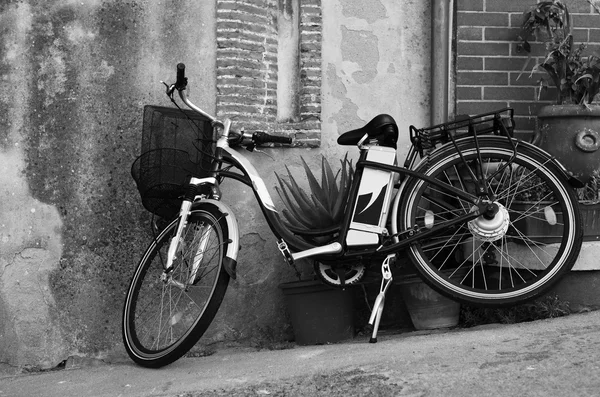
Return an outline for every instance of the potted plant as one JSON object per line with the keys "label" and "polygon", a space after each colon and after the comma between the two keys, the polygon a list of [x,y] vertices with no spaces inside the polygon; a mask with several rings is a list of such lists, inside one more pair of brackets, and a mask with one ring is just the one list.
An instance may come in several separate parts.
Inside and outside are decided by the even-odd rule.
{"label": "potted plant", "polygon": [[[354,307],[353,296],[348,289],[334,288],[313,277],[306,279],[302,277],[302,273],[294,263],[294,271],[297,277],[296,281],[280,284],[297,343],[303,345],[330,343],[354,337]],[[343,216],[353,173],[352,164],[346,157],[341,161],[342,168],[335,174],[326,158],[322,157],[321,183],[320,184],[303,157],[302,162],[310,188],[310,195],[302,189],[286,165],[287,179],[276,173],[279,186],[275,187],[285,207],[282,213],[290,229],[299,232],[318,229],[327,230],[340,223]],[[331,234],[315,237],[305,237],[316,243],[325,243],[336,236],[333,230]]]}
{"label": "potted plant", "polygon": [[275,187],[286,208],[282,212],[289,225],[296,229],[324,229],[339,224],[343,217],[347,197],[352,182],[353,172],[352,162],[348,160],[346,155],[341,161],[342,167],[335,174],[326,158],[322,155],[321,162],[321,180],[320,184],[305,160],[301,158],[311,192],[310,196],[300,187],[286,165],[288,179],[283,178],[275,172],[279,185]]}
{"label": "potted plant", "polygon": [[[538,125],[534,142],[558,158],[571,174],[583,183],[587,182],[594,171],[600,169],[600,135],[597,126],[600,122],[600,107],[595,101],[600,90],[600,59],[597,54],[586,53],[586,43],[574,44],[572,17],[566,4],[559,0],[538,2],[524,13],[519,39],[518,50],[526,51],[531,59],[532,46],[529,41],[532,37],[545,45],[545,54],[541,61],[534,66],[532,74],[537,71],[544,71],[548,77],[540,79],[540,93],[551,85],[557,90],[555,104],[542,107],[538,113]],[[595,10],[600,13],[599,9],[594,6]],[[591,1],[585,0],[592,5]]]}

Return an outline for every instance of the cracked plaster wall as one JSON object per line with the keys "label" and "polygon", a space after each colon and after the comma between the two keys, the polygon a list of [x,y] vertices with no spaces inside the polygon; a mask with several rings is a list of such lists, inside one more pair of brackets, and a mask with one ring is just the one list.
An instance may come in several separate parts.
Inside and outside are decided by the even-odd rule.
{"label": "cracked plaster wall", "polygon": [[400,138],[398,147],[399,159],[403,160],[409,146],[408,127],[412,124],[418,127],[427,125],[430,109],[428,98],[430,90],[430,47],[431,1],[353,0],[334,0],[323,2],[323,64],[323,131],[343,132],[365,123],[379,113],[387,113],[393,116],[399,126]]}
{"label": "cracked plaster wall", "polygon": [[[176,62],[182,61],[195,66],[190,74],[206,94],[198,99],[199,104],[214,112],[215,105],[214,58],[214,6],[213,2],[175,1],[19,0],[0,4],[0,363],[12,366],[53,367],[73,353],[103,358],[115,351],[120,352],[120,318],[124,292],[134,266],[150,238],[148,216],[142,209],[128,168],[139,153],[142,109],[144,104],[165,104],[160,79],[174,79]],[[174,14],[179,16],[182,25],[175,24]]]}
{"label": "cracked plaster wall", "polygon": [[[169,105],[158,80],[172,81],[176,62],[187,63],[191,98],[212,114],[215,109],[215,11],[213,2],[183,1],[20,0],[0,4],[0,319],[0,363],[18,366],[52,367],[72,354],[117,360],[123,358],[120,331],[120,319],[124,293],[134,267],[150,239],[149,216],[142,208],[128,169],[139,151],[143,104]],[[333,159],[341,159],[346,151],[356,159],[356,149],[336,146],[338,134],[359,127],[383,111],[393,115],[401,128],[400,159],[408,147],[408,124],[423,125],[428,119],[429,2],[381,0],[330,0],[323,2],[322,140],[320,149],[266,149],[268,156],[257,152],[250,154],[275,199],[274,164],[287,164],[295,175],[303,175],[300,155],[318,170],[322,153]],[[291,335],[277,284],[294,279],[292,271],[287,269],[249,188],[233,183],[223,187],[224,196],[238,216],[242,236],[237,281],[231,283],[222,308],[204,340],[208,342],[252,343],[285,339]],[[175,4],[179,6],[180,25],[174,24]]]}

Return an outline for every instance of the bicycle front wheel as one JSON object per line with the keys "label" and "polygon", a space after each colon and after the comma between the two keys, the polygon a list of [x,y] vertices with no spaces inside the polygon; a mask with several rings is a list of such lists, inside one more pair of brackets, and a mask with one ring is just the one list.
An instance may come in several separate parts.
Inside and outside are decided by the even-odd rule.
{"label": "bicycle front wheel", "polygon": [[222,213],[201,209],[192,211],[180,243],[172,269],[167,274],[164,270],[169,244],[177,230],[178,218],[170,223],[151,244],[142,258],[133,276],[126,298],[123,317],[123,340],[129,356],[137,363],[146,367],[160,367],[171,363],[183,356],[198,341],[212,321],[222,301],[230,278],[223,266],[223,259],[226,249],[228,231]]}
{"label": "bicycle front wheel", "polygon": [[[515,141],[517,156],[509,140],[497,137],[479,137],[479,148],[470,138],[459,141],[459,152],[454,147],[442,148],[418,168],[419,172],[476,195],[477,180],[482,176],[491,193],[490,203],[494,203],[498,211],[493,217],[482,215],[466,224],[450,227],[439,233],[425,238],[410,246],[408,254],[425,281],[438,291],[458,301],[475,304],[498,306],[518,303],[538,296],[547,290],[564,274],[571,269],[579,253],[582,239],[582,227],[575,194],[561,170],[545,153],[526,143]],[[426,229],[443,224],[475,210],[474,205],[455,196],[424,180],[411,179],[404,189],[397,221],[400,232],[418,229]]]}

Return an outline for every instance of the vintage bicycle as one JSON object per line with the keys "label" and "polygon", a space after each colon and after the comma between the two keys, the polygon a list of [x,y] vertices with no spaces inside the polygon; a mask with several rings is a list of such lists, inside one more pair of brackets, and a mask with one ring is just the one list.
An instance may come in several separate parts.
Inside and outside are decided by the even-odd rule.
{"label": "vintage bicycle", "polygon": [[[542,294],[571,269],[580,251],[582,230],[577,200],[569,176],[563,167],[544,151],[526,142],[513,138],[514,120],[512,109],[508,108],[425,128],[410,127],[411,148],[402,167],[396,161],[397,126],[392,116],[380,114],[363,127],[340,135],[337,144],[357,146],[359,153],[342,223],[323,230],[307,230],[287,225],[280,216],[265,184],[249,159],[237,150],[270,143],[289,144],[292,139],[259,132],[235,131],[230,120],[220,121],[193,104],[186,95],[185,65],[178,64],[176,84],[167,85],[167,95],[174,101],[174,91],[192,112],[209,120],[216,133],[216,142],[198,142],[205,172],[201,175],[189,175],[172,165],[189,154],[167,149],[143,153],[133,165],[132,172],[147,208],[154,212],[157,199],[176,203],[176,215],[153,240],[138,264],[126,295],[123,316],[123,339],[127,352],[136,363],[148,367],[162,367],[182,357],[202,336],[218,311],[230,279],[235,278],[240,236],[235,214],[221,199],[220,186],[225,179],[235,180],[251,188],[285,260],[290,264],[305,258],[314,259],[316,273],[323,282],[341,288],[360,283],[368,269],[381,273],[381,286],[369,320],[372,330],[370,341],[375,343],[387,290],[393,281],[392,270],[400,252],[405,252],[423,280],[440,293],[467,304],[499,306],[519,303]],[[160,189],[160,182],[152,186],[157,167],[187,178],[182,190]]]}

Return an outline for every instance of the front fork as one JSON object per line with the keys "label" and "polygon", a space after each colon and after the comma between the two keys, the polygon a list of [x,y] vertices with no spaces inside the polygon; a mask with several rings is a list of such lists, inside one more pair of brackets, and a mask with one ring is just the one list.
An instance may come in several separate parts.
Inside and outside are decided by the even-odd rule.
{"label": "front fork", "polygon": [[[178,223],[176,232],[170,242],[167,254],[167,260],[164,267],[163,278],[167,279],[173,268],[173,264],[177,257],[180,247],[183,242],[184,231],[188,224],[188,219],[190,215],[195,194],[197,187],[204,184],[209,184],[212,186],[211,190],[218,196],[220,196],[216,179],[214,177],[202,178],[197,178],[191,177],[189,184],[189,190],[181,204]],[[189,282],[192,283],[194,279],[203,256],[203,253],[207,243],[207,237],[202,232],[202,238],[197,253],[194,257],[192,270]]]}
{"label": "front fork", "polygon": [[167,262],[165,266],[165,273],[169,273],[173,267],[173,263],[176,258],[178,249],[182,239],[183,233],[187,224],[187,220],[189,216],[192,204],[192,202],[188,200],[184,200],[181,206],[179,220],[176,233],[171,240],[168,251],[167,256]]}

